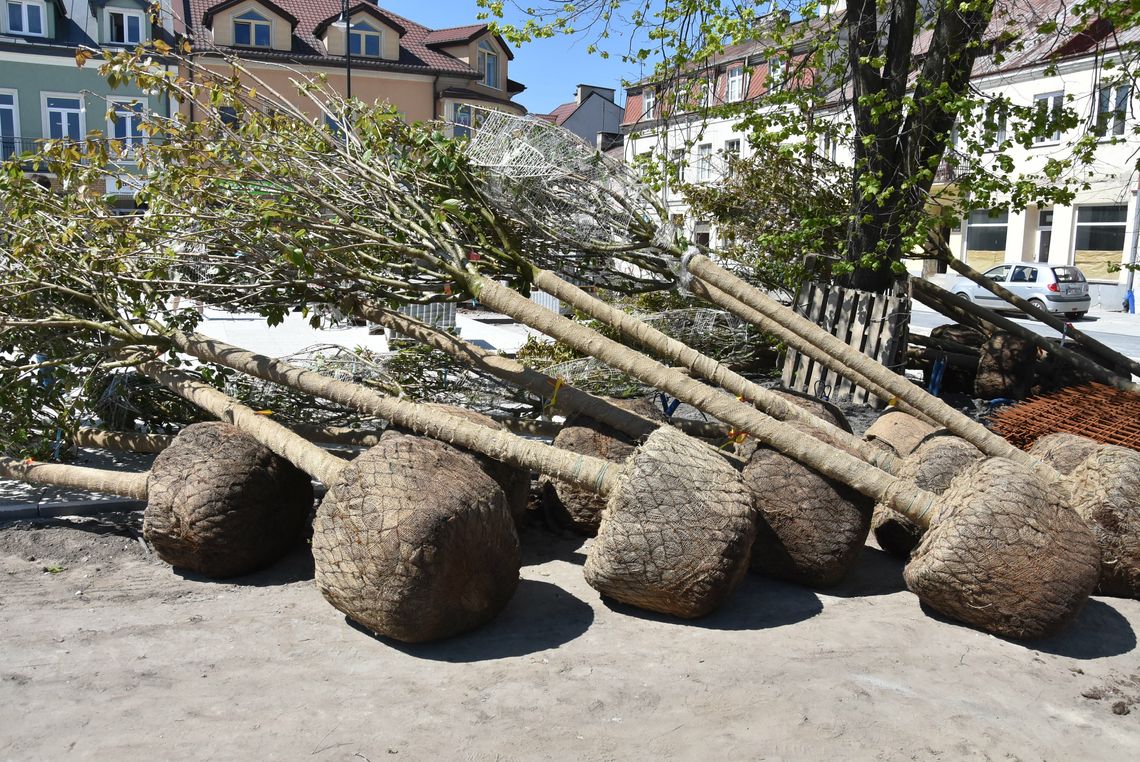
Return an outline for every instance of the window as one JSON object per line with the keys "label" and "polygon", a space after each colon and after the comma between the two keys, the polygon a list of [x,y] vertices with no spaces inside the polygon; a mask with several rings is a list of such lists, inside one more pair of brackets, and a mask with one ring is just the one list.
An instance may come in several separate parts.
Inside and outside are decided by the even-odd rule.
{"label": "window", "polygon": [[711,240],[711,233],[710,224],[705,221],[698,221],[695,225],[694,229],[693,240],[695,244],[706,248],[709,247]]}
{"label": "window", "polygon": [[1035,96],[1034,101],[1037,112],[1037,119],[1036,126],[1044,132],[1034,137],[1034,143],[1054,143],[1060,141],[1060,125],[1063,111],[1064,97],[1063,93],[1050,93],[1042,95]]}
{"label": "window", "polygon": [[256,12],[251,10],[237,16],[234,21],[234,44],[238,46],[267,48],[271,47],[271,26],[270,21]]}
{"label": "window", "polygon": [[698,145],[696,153],[696,182],[706,182],[712,179],[712,145],[709,143]]}
{"label": "window", "polygon": [[736,102],[742,100],[744,96],[744,72],[743,67],[735,67],[728,70],[727,76],[726,93],[726,102]]}
{"label": "window", "polygon": [[994,100],[987,105],[983,125],[983,142],[989,150],[999,150],[1007,137],[1008,110],[1006,101],[1000,100]]}
{"label": "window", "polygon": [[770,91],[775,91],[780,89],[784,83],[785,73],[784,64],[781,58],[777,57],[773,57],[768,60],[768,78],[767,89]]}
{"label": "window", "polygon": [[643,110],[642,119],[651,119],[655,118],[656,112],[656,102],[655,91],[651,89],[644,89],[642,94],[643,98]]}
{"label": "window", "polygon": [[1037,258],[1037,262],[1047,262],[1049,258],[1049,250],[1051,243],[1052,231],[1053,213],[1053,209],[1043,209],[1039,211],[1038,228],[1038,235]]}
{"label": "window", "polygon": [[[1004,260],[1007,239],[1008,211],[997,209],[992,210],[979,210],[971,212],[967,218],[966,241],[966,262],[976,269],[988,267]],[[990,273],[986,272],[988,278]]]}
{"label": "window", "polygon": [[141,146],[144,136],[142,129],[142,124],[146,106],[138,100],[111,100],[109,113],[108,136],[121,144],[122,153],[126,154]]}
{"label": "window", "polygon": [[823,158],[827,159],[833,163],[837,161],[837,150],[838,142],[832,133],[825,131],[820,138],[820,154]]}
{"label": "window", "polygon": [[485,86],[498,89],[500,87],[499,82],[499,74],[498,55],[492,45],[488,41],[484,40],[478,44],[478,63],[480,72],[483,74],[483,83]]}
{"label": "window", "polygon": [[1123,205],[1105,205],[1101,206],[1083,206],[1077,208],[1073,264],[1082,270],[1089,280],[1115,280],[1117,276],[1108,272],[1109,264],[1119,265],[1124,249],[1127,206]]}
{"label": "window", "polygon": [[34,36],[46,36],[45,20],[46,16],[44,3],[32,0],[7,0],[7,28],[10,33]]}
{"label": "window", "polygon": [[353,24],[350,36],[350,54],[377,58],[381,56],[381,50],[382,32],[363,22]]}
{"label": "window", "polygon": [[685,149],[674,149],[670,151],[669,158],[668,174],[671,182],[676,183],[682,182],[685,178]]}
{"label": "window", "polygon": [[731,139],[725,141],[724,152],[728,157],[740,157],[740,151],[741,143],[739,139]]}
{"label": "window", "polygon": [[1131,92],[1131,86],[1127,84],[1113,86],[1105,86],[1100,88],[1098,94],[1098,103],[1096,124],[1094,130],[1095,134],[1102,137],[1124,135],[1125,123]]}
{"label": "window", "polygon": [[19,151],[18,131],[19,123],[16,95],[15,91],[0,91],[0,160],[5,160]]}
{"label": "window", "polygon": [[453,137],[457,138],[462,137],[470,138],[472,133],[471,129],[472,125],[472,110],[469,104],[463,104],[457,103],[452,106]]}
{"label": "window", "polygon": [[143,23],[144,17],[142,12],[115,8],[106,10],[106,25],[108,42],[112,44],[140,44],[143,40]]}
{"label": "window", "polygon": [[706,81],[701,84],[701,100],[700,102],[701,108],[707,109],[712,107],[714,103],[715,88],[712,82]]}
{"label": "window", "polygon": [[1037,282],[1038,272],[1037,268],[1023,265],[1018,265],[1013,268],[1013,272],[1009,282],[1014,283],[1033,283]]}
{"label": "window", "polygon": [[57,140],[62,139],[77,141],[81,140],[85,133],[83,99],[77,95],[60,95],[56,96],[44,94],[44,117],[45,131],[48,138]]}

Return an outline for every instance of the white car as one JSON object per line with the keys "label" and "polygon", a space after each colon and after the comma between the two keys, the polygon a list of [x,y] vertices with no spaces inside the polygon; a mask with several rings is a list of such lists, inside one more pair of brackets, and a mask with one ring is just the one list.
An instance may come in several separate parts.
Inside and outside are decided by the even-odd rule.
{"label": "white car", "polygon": [[[1054,313],[1062,313],[1070,319],[1080,318],[1088,312],[1091,303],[1086,278],[1078,268],[1071,266],[1050,265],[1046,263],[1006,263],[992,268],[984,273],[986,277],[1001,284],[1005,289],[1025,299],[1038,308]],[[996,310],[1017,310],[1014,306],[968,279],[961,277],[952,284],[950,291],[979,305]]]}

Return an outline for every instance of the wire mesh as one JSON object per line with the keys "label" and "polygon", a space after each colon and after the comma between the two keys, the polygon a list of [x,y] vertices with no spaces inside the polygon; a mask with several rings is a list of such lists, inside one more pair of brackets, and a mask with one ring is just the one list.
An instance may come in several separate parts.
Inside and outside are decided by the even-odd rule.
{"label": "wire mesh", "polygon": [[1063,432],[1084,436],[1102,443],[1122,446],[1140,450],[1140,395],[1095,383],[1091,383],[1038,396],[1002,409],[991,418],[990,426],[1013,444],[1023,449],[1030,447],[1037,439],[1050,433]]}

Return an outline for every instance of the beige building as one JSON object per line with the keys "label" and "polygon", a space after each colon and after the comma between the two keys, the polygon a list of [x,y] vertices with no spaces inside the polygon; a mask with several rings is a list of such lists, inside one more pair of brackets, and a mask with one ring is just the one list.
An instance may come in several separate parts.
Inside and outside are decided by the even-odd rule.
{"label": "beige building", "polygon": [[340,0],[183,0],[194,52],[210,67],[213,59],[222,67],[222,54],[238,54],[260,79],[286,96],[295,92],[289,82],[296,74],[325,76],[329,85],[366,103],[389,104],[410,121],[445,119],[460,133],[471,120],[473,106],[523,113],[525,109],[511,99],[525,88],[509,78],[509,65],[514,56],[503,40],[481,24],[433,30],[365,1],[349,6],[346,25]]}

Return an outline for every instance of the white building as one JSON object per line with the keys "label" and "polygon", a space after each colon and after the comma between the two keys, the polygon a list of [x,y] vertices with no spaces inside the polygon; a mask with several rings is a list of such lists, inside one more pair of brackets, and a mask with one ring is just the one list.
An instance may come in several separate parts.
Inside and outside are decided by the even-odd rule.
{"label": "white building", "polygon": [[[979,58],[971,85],[996,106],[975,130],[985,129],[992,148],[976,161],[993,162],[1000,154],[1011,159],[1018,174],[1039,174],[1049,159],[1067,157],[1079,139],[1091,134],[1096,138],[1095,157],[1076,177],[1082,185],[1071,205],[1011,210],[1003,207],[971,213],[949,232],[949,243],[955,255],[982,271],[999,262],[1036,261],[1079,266],[1093,284],[1093,303],[1118,309],[1125,290],[1126,270],[1112,271],[1132,258],[1132,233],[1137,215],[1136,188],[1140,178],[1137,168],[1140,144],[1137,122],[1138,95],[1108,62],[1123,59],[1121,49],[1140,40],[1140,28],[1115,33],[1107,24],[1097,22],[1078,30],[1044,35],[1019,50],[1011,47]],[[715,181],[724,169],[724,154],[748,155],[748,143],[732,118],[704,119],[697,114],[674,115],[662,123],[661,93],[648,81],[628,88],[623,130],[627,133],[625,158],[629,163],[648,153],[686,161],[686,182]],[[783,76],[763,55],[763,44],[751,43],[731,47],[713,62],[699,99],[715,105],[760,97]],[[1039,138],[1026,148],[1007,135],[1000,102],[1037,107],[1050,113],[1062,103],[1082,116],[1078,125]],[[1024,1],[1008,15],[996,14],[986,38],[997,41],[1006,25],[1030,28],[1056,13],[1064,30],[1066,5],[1059,0],[1031,0],[1033,20],[1028,20]],[[661,191],[671,213],[700,242],[715,241],[715,232],[707,221],[692,218],[682,197],[671,187]],[[954,193],[957,171],[952,158],[939,169],[932,193]],[[840,140],[820,143],[820,152],[841,163],[852,163],[851,151]],[[817,117],[837,121],[842,128],[851,124],[850,110],[840,109]],[[924,275],[933,275],[938,269],[928,262]],[[921,262],[911,262],[915,275],[924,269]]]}

